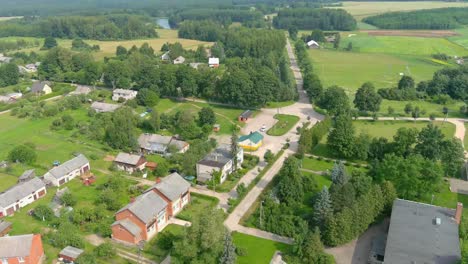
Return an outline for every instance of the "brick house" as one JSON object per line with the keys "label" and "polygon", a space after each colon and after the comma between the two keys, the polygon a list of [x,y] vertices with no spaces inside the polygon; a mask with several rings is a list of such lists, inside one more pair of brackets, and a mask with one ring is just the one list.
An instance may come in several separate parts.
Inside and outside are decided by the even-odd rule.
{"label": "brick house", "polygon": [[54,168],[49,171],[44,175],[44,179],[49,181],[55,186],[60,186],[73,179],[78,176],[80,176],[84,174],[89,173],[90,169],[90,164],[88,160],[84,155],[81,154],[76,157]]}
{"label": "brick house", "polygon": [[137,244],[142,240],[146,241],[150,239],[164,228],[168,223],[169,219],[181,211],[182,208],[189,203],[190,199],[190,191],[189,193],[190,184],[183,179],[179,174],[173,173],[160,180],[143,194],[134,199],[131,203],[118,211],[115,216],[116,220],[111,226],[112,232],[112,238],[121,242],[132,244]]}
{"label": "brick house", "polygon": [[129,173],[133,173],[135,172],[144,170],[147,162],[145,158],[141,155],[130,154],[121,152],[117,156],[114,161],[114,163],[118,170],[125,171]]}
{"label": "brick house", "polygon": [[37,178],[33,178],[28,181],[19,183],[11,188],[0,194],[0,217],[8,216],[13,214],[21,208],[26,206],[43,197],[46,195],[46,187],[44,183],[41,179]]}
{"label": "brick house", "polygon": [[3,264],[39,264],[43,263],[45,257],[42,243],[40,234],[29,234],[27,235],[12,236],[4,237],[0,237],[0,262]]}

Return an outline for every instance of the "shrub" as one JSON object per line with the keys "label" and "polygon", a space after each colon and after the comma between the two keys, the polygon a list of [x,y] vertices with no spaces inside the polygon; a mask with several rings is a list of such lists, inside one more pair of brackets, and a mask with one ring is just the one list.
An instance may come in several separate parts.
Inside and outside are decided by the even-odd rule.
{"label": "shrub", "polygon": [[237,246],[236,248],[236,252],[238,256],[245,256],[249,253],[248,252],[246,248]]}
{"label": "shrub", "polygon": [[36,161],[37,157],[35,150],[31,147],[25,144],[24,145],[20,145],[15,147],[9,152],[8,159],[13,162],[19,162],[27,164],[32,164]]}
{"label": "shrub", "polygon": [[42,221],[49,221],[53,219],[54,215],[52,209],[45,205],[38,205],[34,210],[34,217]]}
{"label": "shrub", "polygon": [[116,251],[112,244],[108,242],[105,243],[100,245],[94,249],[94,254],[99,257],[112,257],[116,255]]}

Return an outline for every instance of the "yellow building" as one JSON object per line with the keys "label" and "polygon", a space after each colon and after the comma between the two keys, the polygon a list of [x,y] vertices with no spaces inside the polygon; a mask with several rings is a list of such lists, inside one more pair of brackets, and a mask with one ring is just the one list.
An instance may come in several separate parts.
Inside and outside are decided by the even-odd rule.
{"label": "yellow building", "polygon": [[263,135],[258,132],[253,132],[248,135],[241,136],[239,139],[239,146],[243,148],[244,150],[249,151],[255,151],[259,149],[262,146],[263,142]]}

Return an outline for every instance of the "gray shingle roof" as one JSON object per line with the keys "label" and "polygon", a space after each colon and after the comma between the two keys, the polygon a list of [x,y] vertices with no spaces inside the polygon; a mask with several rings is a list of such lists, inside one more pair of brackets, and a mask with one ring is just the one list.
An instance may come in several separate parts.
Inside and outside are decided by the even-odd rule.
{"label": "gray shingle roof", "polygon": [[124,220],[117,221],[112,224],[112,226],[116,225],[120,225],[124,227],[127,230],[133,235],[135,236],[139,236],[141,233],[141,229],[136,225],[132,222],[126,219],[122,219]]}
{"label": "gray shingle roof", "polygon": [[29,256],[32,244],[33,234],[28,234],[26,235],[12,236],[4,237],[0,237],[0,259],[5,258],[18,257],[22,257]]}
{"label": "gray shingle roof", "polygon": [[45,86],[45,85],[49,85],[49,83],[44,81],[40,82],[42,81],[37,81],[35,82],[34,82],[31,88],[31,92],[36,93],[42,92]]}
{"label": "gray shingle roof", "polygon": [[151,151],[162,153],[166,151],[169,145],[173,145],[179,150],[183,149],[184,147],[188,145],[188,143],[184,141],[178,140],[170,136],[166,136],[155,134],[141,134],[138,139],[138,141],[140,148],[145,149]]}
{"label": "gray shingle roof", "polygon": [[172,201],[176,200],[181,197],[180,196],[188,191],[190,187],[190,184],[181,176],[177,173],[173,173],[161,179],[161,182],[154,185],[149,190],[156,189],[161,192],[161,193]]}
{"label": "gray shingle roof", "polygon": [[134,202],[129,204],[123,208],[118,211],[117,213],[121,212],[125,210],[129,210],[131,212],[146,224],[150,223],[154,219],[156,218],[158,213],[162,210],[167,207],[168,204],[160,197],[156,193],[152,192],[146,192],[136,198]]}
{"label": "gray shingle roof", "polygon": [[86,164],[89,163],[88,159],[82,154],[81,154],[76,157],[72,159],[67,161],[60,165],[56,167],[55,167],[48,172],[50,174],[57,179],[59,179],[71,172],[75,170],[80,168]]}
{"label": "gray shingle roof", "polygon": [[[458,230],[458,226],[454,218],[455,210],[436,206],[398,199],[394,201],[386,248],[385,249],[385,263],[409,263],[446,264],[457,263],[461,258]],[[436,219],[440,219],[440,225],[436,224]]]}
{"label": "gray shingle roof", "polygon": [[139,161],[142,157],[141,155],[138,155],[126,153],[120,152],[117,156],[114,161],[116,162],[128,164],[133,165],[137,165]]}
{"label": "gray shingle roof", "polygon": [[34,192],[38,191],[40,189],[45,187],[45,185],[41,179],[37,178],[34,178],[26,182],[19,183],[11,188],[0,194],[0,207],[4,208],[30,195]]}
{"label": "gray shingle roof", "polygon": [[204,157],[199,163],[200,164],[212,167],[216,167],[220,168],[224,167],[227,163],[233,159],[233,157],[230,150],[230,146],[228,145],[222,145]]}
{"label": "gray shingle roof", "polygon": [[27,170],[17,179],[20,181],[22,181],[35,177],[35,170],[33,169],[29,170]]}
{"label": "gray shingle roof", "polygon": [[60,251],[59,255],[70,257],[74,259],[78,258],[84,251],[84,250],[76,248],[71,246],[67,246],[61,251]]}
{"label": "gray shingle roof", "polygon": [[11,227],[12,223],[5,221],[1,221],[0,219],[0,233],[4,231],[10,227]]}

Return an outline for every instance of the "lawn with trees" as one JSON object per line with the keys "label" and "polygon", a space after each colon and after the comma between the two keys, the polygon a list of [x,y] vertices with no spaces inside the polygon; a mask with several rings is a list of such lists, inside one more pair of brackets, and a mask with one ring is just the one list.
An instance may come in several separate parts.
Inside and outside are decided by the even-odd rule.
{"label": "lawn with trees", "polygon": [[290,245],[280,243],[236,232],[232,235],[234,243],[237,247],[239,253],[236,263],[240,264],[261,263],[268,263],[276,251],[284,253],[290,252],[292,250]]}

